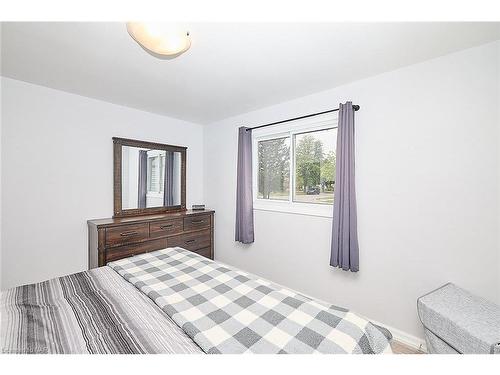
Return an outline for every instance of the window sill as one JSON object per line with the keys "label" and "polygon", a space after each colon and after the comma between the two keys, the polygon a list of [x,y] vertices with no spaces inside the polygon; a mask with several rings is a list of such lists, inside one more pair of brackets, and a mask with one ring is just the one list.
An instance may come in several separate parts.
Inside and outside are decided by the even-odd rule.
{"label": "window sill", "polygon": [[264,202],[258,201],[253,201],[253,209],[259,211],[267,211],[285,213],[298,215],[311,216],[330,218],[334,217],[333,216],[333,207],[330,205],[310,204],[304,203],[294,203],[274,201],[268,201]]}

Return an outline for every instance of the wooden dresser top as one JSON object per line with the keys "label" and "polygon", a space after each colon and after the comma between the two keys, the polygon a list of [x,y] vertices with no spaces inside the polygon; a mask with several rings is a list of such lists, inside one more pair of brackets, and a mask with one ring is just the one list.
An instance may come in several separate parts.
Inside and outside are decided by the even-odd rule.
{"label": "wooden dresser top", "polygon": [[169,213],[161,214],[139,216],[123,217],[116,218],[94,219],[86,221],[90,225],[98,227],[109,227],[121,225],[129,223],[137,223],[154,221],[159,220],[165,220],[178,218],[182,218],[188,216],[194,216],[206,214],[212,214],[216,211],[212,210],[187,210],[185,211],[181,211]]}

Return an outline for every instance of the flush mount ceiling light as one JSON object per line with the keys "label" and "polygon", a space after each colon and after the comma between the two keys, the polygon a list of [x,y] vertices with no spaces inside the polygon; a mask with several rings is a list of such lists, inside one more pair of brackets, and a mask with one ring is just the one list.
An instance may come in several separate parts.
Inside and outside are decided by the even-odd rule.
{"label": "flush mount ceiling light", "polygon": [[131,37],[144,48],[153,53],[154,54],[165,56],[177,56],[188,50],[190,48],[191,44],[190,36],[188,31],[179,26],[166,23],[142,22],[127,22],[127,30]]}

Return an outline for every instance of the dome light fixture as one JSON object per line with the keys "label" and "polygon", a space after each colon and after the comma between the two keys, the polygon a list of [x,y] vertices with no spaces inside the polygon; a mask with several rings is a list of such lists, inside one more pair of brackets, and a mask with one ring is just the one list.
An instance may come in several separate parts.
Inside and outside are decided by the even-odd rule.
{"label": "dome light fixture", "polygon": [[177,56],[183,53],[189,49],[191,45],[191,39],[188,31],[178,26],[166,23],[144,22],[128,22],[126,26],[128,32],[133,39],[144,48],[154,54],[164,56]]}

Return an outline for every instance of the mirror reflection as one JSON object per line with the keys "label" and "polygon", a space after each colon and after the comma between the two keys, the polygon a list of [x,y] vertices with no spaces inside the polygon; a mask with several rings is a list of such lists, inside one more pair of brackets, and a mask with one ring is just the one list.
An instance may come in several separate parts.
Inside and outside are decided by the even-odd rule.
{"label": "mirror reflection", "polygon": [[161,150],[127,146],[122,146],[122,209],[129,209],[146,208],[168,206],[175,206],[181,204],[181,153],[172,151]]}

